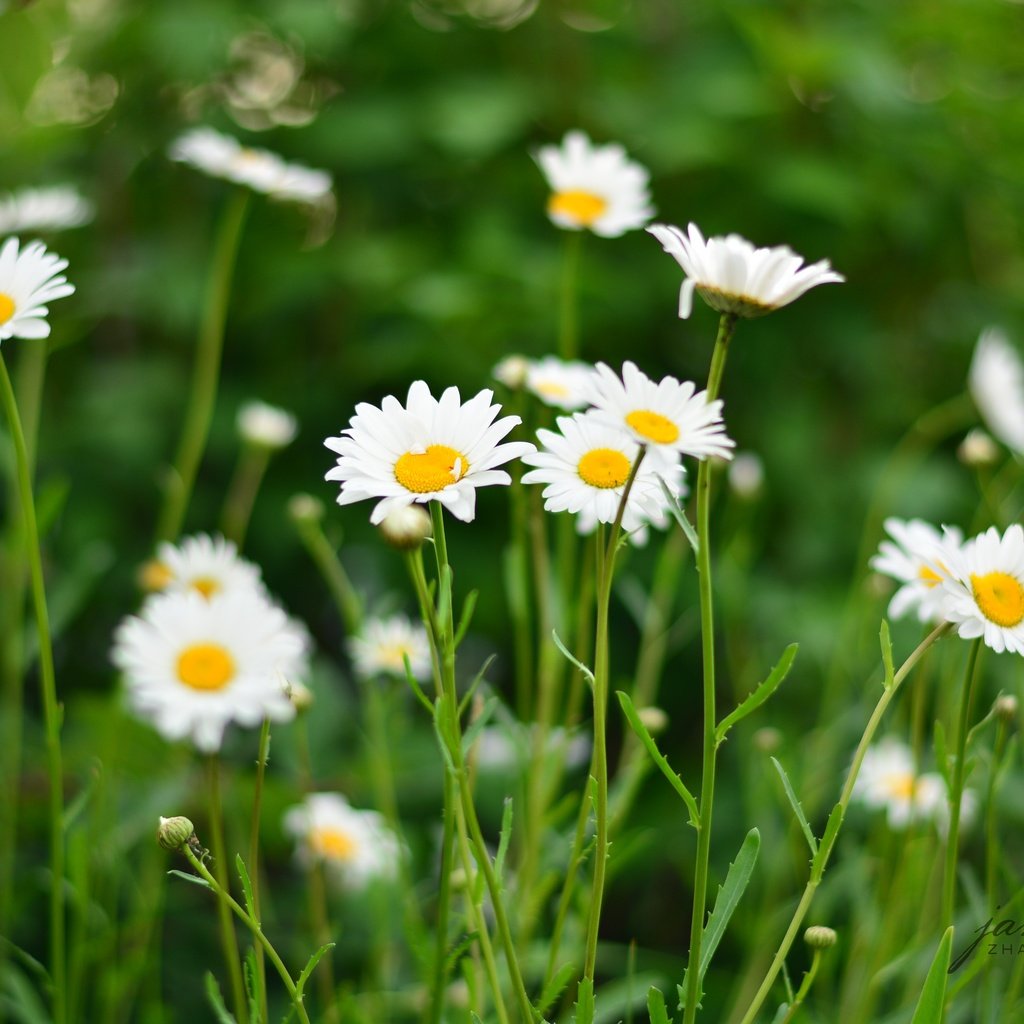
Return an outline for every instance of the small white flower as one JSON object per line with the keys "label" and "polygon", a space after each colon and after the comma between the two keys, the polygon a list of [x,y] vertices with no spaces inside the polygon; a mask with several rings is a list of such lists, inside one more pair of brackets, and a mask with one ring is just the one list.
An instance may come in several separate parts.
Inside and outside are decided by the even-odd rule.
{"label": "small white flower", "polygon": [[[560,434],[544,429],[537,432],[543,449],[522,459],[525,464],[536,467],[523,475],[523,482],[544,484],[545,510],[552,512],[568,511],[577,516],[577,532],[591,533],[599,523],[614,523],[625,486],[641,447],[627,433],[598,419],[594,411],[557,419]],[[682,494],[684,470],[679,463],[670,464],[652,460],[641,464],[632,485],[623,514],[622,527],[628,533],[642,531],[649,523],[662,528],[667,522],[666,501],[661,485],[662,477],[673,495]]]}
{"label": "small white flower", "polygon": [[1024,454],[1024,364],[1015,348],[1011,345],[1005,333],[997,327],[989,327],[982,332],[978,340],[969,371],[969,390],[989,430],[1016,454]]}
{"label": "small white flower", "polygon": [[568,230],[588,229],[602,237],[616,237],[647,224],[654,214],[648,189],[649,173],[642,166],[628,159],[625,150],[617,143],[594,147],[586,134],[580,131],[569,131],[560,146],[545,146],[538,151],[536,158],[552,191],[546,211],[554,224]]}
{"label": "small white flower", "polygon": [[998,652],[1009,651],[1024,655],[1024,529],[1015,523],[1002,534],[994,527],[966,542],[962,547],[950,542],[942,549],[942,587],[945,593],[944,618],[957,626],[959,636],[968,639],[981,637],[987,646]]}
{"label": "small white flower", "polygon": [[913,821],[933,819],[941,828],[944,817],[948,819],[947,790],[942,776],[934,773],[918,774],[915,768],[912,752],[908,746],[894,737],[887,737],[867,749],[853,791],[853,798],[871,808],[886,809],[889,826],[900,830]]}
{"label": "small white flower", "polygon": [[354,809],[342,795],[334,793],[315,793],[306,797],[303,803],[288,810],[283,819],[284,828],[297,842],[296,857],[305,868],[320,861],[336,882],[351,889],[361,889],[376,879],[391,880],[397,877],[403,852],[402,844],[380,814],[371,810]]}
{"label": "small white flower", "polygon": [[569,411],[584,409],[589,403],[589,395],[594,369],[589,364],[579,361],[565,361],[550,356],[528,362],[525,380],[526,389],[546,404]]}
{"label": "small white flower", "polygon": [[469,523],[475,516],[477,487],[511,484],[510,474],[496,468],[535,449],[527,442],[498,443],[521,421],[516,415],[496,419],[502,408],[492,404],[493,393],[486,389],[462,404],[458,388],[447,388],[438,401],[423,380],[410,385],[405,407],[394,396],[385,397],[380,408],[362,402],[342,435],[325,439],[325,446],[338,454],[337,466],[326,474],[326,479],[342,481],[338,502],[343,505],[367,499],[380,499],[371,513],[371,523],[378,524],[395,508],[437,500],[458,518]]}
{"label": "small white flower", "polygon": [[157,557],[144,568],[143,581],[148,590],[182,592],[193,590],[208,599],[216,595],[228,593],[254,593],[265,596],[260,569],[254,564],[240,557],[235,544],[220,536],[212,537],[204,533],[182,539],[177,545],[166,542],[159,546]]}
{"label": "small white flower", "polygon": [[75,289],[61,273],[68,266],[67,261],[47,251],[41,242],[32,242],[21,248],[17,238],[8,238],[0,249],[0,342],[11,337],[32,339],[49,337],[50,326],[46,319],[48,312],[46,303],[72,294]]}
{"label": "small white flower", "polygon": [[753,500],[760,492],[764,483],[764,466],[760,457],[752,452],[742,452],[736,455],[729,468],[728,481],[730,488],[737,497],[744,500]]}
{"label": "small white flower", "polygon": [[139,616],[128,616],[117,629],[112,657],[116,666],[124,673],[130,704],[139,715],[152,721],[157,730],[170,741],[188,737],[204,753],[219,750],[225,727],[233,721],[250,728],[259,725],[264,718],[286,722],[296,713],[281,681],[299,674],[296,670],[304,658],[304,639],[284,613],[254,592],[234,592],[207,599],[194,591],[155,595],[146,602]]}
{"label": "small white flower", "polygon": [[686,275],[680,291],[679,316],[687,319],[691,312],[694,289],[714,309],[747,318],[761,316],[792,302],[813,287],[830,282],[843,282],[846,278],[832,270],[827,259],[805,267],[803,259],[786,246],[756,248],[753,244],[736,234],[705,239],[695,224],[691,223],[685,235],[679,227],[657,224],[647,229],[679,264]]}
{"label": "small white flower", "polygon": [[78,227],[90,221],[94,214],[93,205],[70,186],[55,186],[51,187],[25,189],[0,197],[0,235],[13,234],[23,232],[49,232]]}
{"label": "small white flower", "polygon": [[285,162],[281,157],[267,150],[245,147],[234,138],[205,127],[200,127],[187,132],[174,143],[170,151],[170,159],[188,164],[211,176],[225,179],[279,199],[310,203],[320,202],[331,196],[332,180],[329,173]]}
{"label": "small white flower", "polygon": [[945,536],[935,527],[920,519],[906,520],[890,517],[883,524],[892,540],[883,540],[876,555],[870,561],[870,565],[875,571],[899,581],[902,585],[893,596],[888,608],[888,617],[896,621],[915,610],[919,621],[936,623],[945,620],[945,591],[941,584],[946,549],[962,544],[962,534],[956,528],[948,528]]}
{"label": "small white flower", "polygon": [[404,615],[395,615],[382,619],[372,619],[366,622],[360,634],[348,639],[348,648],[356,673],[364,679],[371,679],[380,675],[391,675],[405,679],[404,658],[408,657],[413,677],[421,681],[430,680],[432,673],[432,664],[430,647],[426,631],[421,623],[415,623]]}
{"label": "small white flower", "polygon": [[708,401],[707,392],[696,392],[696,385],[667,375],[657,384],[630,362],[623,363],[622,380],[607,364],[599,363],[591,379],[590,397],[593,405],[595,418],[625,432],[639,443],[647,446],[652,454],[675,461],[681,453],[701,460],[711,455],[730,460],[734,442],[726,436],[721,416],[722,400]]}
{"label": "small white flower", "polygon": [[237,427],[239,434],[244,441],[252,445],[272,450],[279,450],[290,444],[297,434],[297,422],[295,416],[283,409],[258,401],[251,401],[240,407],[237,419]]}

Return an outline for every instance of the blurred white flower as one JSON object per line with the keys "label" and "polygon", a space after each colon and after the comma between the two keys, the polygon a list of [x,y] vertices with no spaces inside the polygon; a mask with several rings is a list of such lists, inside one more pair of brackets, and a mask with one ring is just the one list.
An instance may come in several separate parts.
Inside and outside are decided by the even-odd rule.
{"label": "blurred white flower", "polygon": [[571,411],[585,408],[589,403],[588,394],[594,371],[592,365],[579,361],[565,361],[549,355],[541,359],[528,361],[525,379],[525,389],[548,405]]}
{"label": "blurred white flower", "polygon": [[295,416],[283,409],[258,401],[250,401],[240,408],[237,419],[237,427],[240,437],[246,442],[252,445],[272,450],[279,450],[290,444],[297,434],[297,421]]}
{"label": "blurred white flower", "polygon": [[764,482],[764,466],[760,457],[752,452],[741,452],[736,455],[729,468],[728,475],[728,482],[731,489],[736,496],[744,500],[750,500],[760,495]]}
{"label": "blurred white flower", "polygon": [[679,317],[688,318],[691,312],[694,289],[715,310],[747,318],[760,316],[793,302],[811,288],[830,282],[844,282],[845,278],[833,270],[827,259],[805,267],[803,259],[786,246],[756,248],[753,244],[736,234],[705,239],[696,225],[691,223],[686,234],[678,227],[660,224],[647,228],[684,270],[685,276],[680,292]]}
{"label": "blurred white flower", "polygon": [[49,313],[46,303],[72,294],[75,289],[61,273],[68,265],[67,261],[47,251],[41,242],[32,242],[21,248],[18,238],[8,238],[0,249],[0,342],[11,337],[33,339],[49,337],[50,326],[46,319]]}
{"label": "blurred white flower", "polygon": [[143,572],[143,583],[148,590],[181,592],[193,590],[208,599],[216,595],[230,593],[254,593],[260,596],[265,596],[260,569],[253,563],[240,556],[234,543],[222,537],[200,534],[181,540],[177,545],[166,542],[159,546],[156,559],[146,565]]}
{"label": "blurred white flower", "polygon": [[94,214],[93,204],[84,198],[72,186],[55,186],[26,189],[0,196],[0,235],[31,231],[48,232],[78,227],[90,221]]}
{"label": "blurred white flower", "polygon": [[[519,722],[509,721],[499,725],[488,726],[481,730],[473,749],[476,763],[480,769],[497,773],[510,773],[524,770],[533,755],[533,747],[539,727],[537,723],[524,724]],[[583,731],[567,732],[563,727],[554,727],[547,730],[544,758],[559,757],[567,768],[574,769],[589,763],[591,754],[591,736]]]}
{"label": "blurred white flower", "polygon": [[408,657],[413,677],[421,681],[430,680],[432,673],[431,651],[425,628],[403,615],[394,615],[387,618],[371,619],[365,623],[359,635],[349,638],[347,646],[356,672],[361,678],[370,679],[382,675],[390,675],[405,679],[404,659]]}
{"label": "blurred white flower", "polygon": [[944,536],[937,528],[920,519],[906,520],[890,517],[883,524],[892,540],[882,540],[878,553],[868,563],[874,570],[899,581],[902,585],[892,597],[888,610],[888,617],[896,621],[914,610],[920,622],[938,623],[945,619],[945,591],[941,585],[945,551],[962,543],[962,534],[956,528],[949,528]]}
{"label": "blurred white flower", "polygon": [[991,436],[985,431],[979,428],[974,428],[967,433],[957,449],[957,455],[961,462],[970,467],[983,467],[993,465],[999,458],[1000,450]]}
{"label": "blurred white flower", "polygon": [[545,146],[538,151],[536,158],[552,191],[547,208],[550,221],[562,228],[572,230],[588,229],[602,237],[616,237],[647,224],[654,214],[648,189],[649,173],[642,166],[628,159],[625,150],[618,144],[594,146],[583,131],[569,131],[560,146]]}
{"label": "blurred white flower", "polygon": [[515,354],[505,357],[492,369],[492,376],[501,383],[513,390],[517,390],[525,385],[531,361],[521,355]]}
{"label": "blurred white flower", "polygon": [[1024,364],[1015,348],[1011,345],[1004,331],[996,327],[988,327],[980,334],[970,366],[968,382],[970,392],[981,415],[992,434],[1017,454],[1024,454]]}

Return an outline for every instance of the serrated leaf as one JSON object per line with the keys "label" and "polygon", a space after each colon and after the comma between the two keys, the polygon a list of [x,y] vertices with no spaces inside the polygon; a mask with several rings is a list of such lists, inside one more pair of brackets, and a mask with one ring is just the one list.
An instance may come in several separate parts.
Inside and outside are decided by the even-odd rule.
{"label": "serrated leaf", "polygon": [[561,966],[548,982],[535,1006],[536,1012],[542,1015],[550,1009],[568,985],[577,969],[575,963],[569,962]]}
{"label": "serrated leaf", "polygon": [[670,491],[664,480],[658,478],[666,501],[666,506],[684,533],[695,555],[699,555],[700,542],[696,531],[686,515],[676,496]]}
{"label": "serrated leaf", "polygon": [[726,716],[716,728],[715,735],[716,746],[721,744],[729,730],[737,723],[766,702],[780,686],[790,671],[799,648],[798,643],[788,645],[780,659],[770,673],[733,712]]}
{"label": "serrated leaf", "polygon": [[325,954],[335,947],[335,943],[331,942],[322,945],[310,957],[299,976],[296,983],[296,988],[297,992],[296,999],[301,997],[306,983],[319,962]]}
{"label": "serrated leaf", "polygon": [[255,910],[255,904],[251,882],[248,872],[240,854],[236,854],[235,863],[241,882],[245,907],[250,920],[258,926],[259,922]]}
{"label": "serrated leaf", "polygon": [[812,858],[817,855],[818,845],[805,814],[800,804],[789,778],[781,764],[776,758],[772,756],[771,760],[779,775],[783,785],[785,793],[810,847]]}
{"label": "serrated leaf", "polygon": [[816,854],[812,863],[812,876],[819,880],[824,871],[825,865],[825,859],[829,855],[837,834],[842,825],[845,811],[842,803],[838,802],[831,811]]}
{"label": "serrated leaf", "polygon": [[260,1010],[258,993],[259,988],[255,949],[250,947],[246,954],[243,965],[244,984],[248,1000],[248,1010],[249,1024],[264,1024]]}
{"label": "serrated leaf", "polygon": [[464,602],[458,625],[456,629],[453,641],[453,645],[456,650],[459,647],[470,625],[479,595],[479,591],[473,590],[467,596]]}
{"label": "serrated leaf", "polygon": [[205,976],[205,988],[208,1000],[214,1012],[218,1024],[237,1024],[235,1017],[228,1011],[223,999],[218,983],[214,975],[208,971]]}
{"label": "serrated leaf", "polygon": [[911,1024],[942,1024],[944,1017],[945,994],[952,948],[953,928],[951,925],[944,933],[926,978]]}
{"label": "serrated leaf", "polygon": [[650,1020],[650,1024],[673,1024],[672,1018],[669,1017],[664,995],[658,988],[652,987],[648,993],[647,1007]]}
{"label": "serrated leaf", "polygon": [[585,978],[580,980],[578,987],[573,1024],[593,1024],[595,1010],[594,1001],[593,980]]}

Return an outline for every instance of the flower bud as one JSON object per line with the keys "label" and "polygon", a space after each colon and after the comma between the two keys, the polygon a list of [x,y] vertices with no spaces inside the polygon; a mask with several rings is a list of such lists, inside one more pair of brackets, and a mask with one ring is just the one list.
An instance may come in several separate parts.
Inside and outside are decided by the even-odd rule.
{"label": "flower bud", "polygon": [[300,493],[293,496],[288,503],[288,513],[295,522],[307,522],[314,523],[319,521],[324,516],[324,505],[319,499],[305,493]]}
{"label": "flower bud", "polygon": [[652,736],[657,735],[665,731],[669,724],[669,718],[667,714],[663,709],[653,706],[650,706],[638,709],[637,714],[640,721]]}
{"label": "flower bud", "polygon": [[286,680],[284,684],[284,689],[287,697],[297,712],[301,713],[307,710],[313,705],[315,697],[311,689],[301,682]]}
{"label": "flower bud", "polygon": [[432,531],[430,515],[420,506],[414,504],[395,509],[386,516],[380,524],[379,529],[386,542],[398,550],[415,550],[430,536]]}
{"label": "flower bud", "polygon": [[512,390],[516,390],[524,386],[529,370],[529,360],[520,355],[511,355],[500,361],[492,370],[493,377]]}
{"label": "flower bud", "polygon": [[764,727],[759,729],[754,733],[752,738],[755,748],[764,753],[770,754],[778,750],[782,742],[782,736],[779,730],[773,727]]}
{"label": "flower bud", "polygon": [[237,419],[237,429],[242,440],[251,445],[273,451],[279,450],[290,444],[297,434],[297,422],[295,416],[284,410],[256,400],[245,404],[239,411]]}
{"label": "flower bud", "polygon": [[1019,704],[1018,700],[1015,696],[1007,694],[1001,694],[996,700],[994,706],[994,710],[997,716],[1008,723],[1013,723],[1017,720],[1019,709]]}
{"label": "flower bud", "polygon": [[958,447],[957,456],[964,465],[971,467],[983,467],[993,465],[999,458],[999,448],[990,435],[978,427],[968,432]]}
{"label": "flower bud", "polygon": [[804,939],[808,946],[814,949],[824,949],[834,946],[837,940],[837,933],[829,927],[820,925],[807,928],[804,934]]}
{"label": "flower bud", "polygon": [[168,850],[177,850],[186,845],[194,834],[194,825],[188,818],[181,816],[167,818],[160,816],[157,839],[161,847]]}
{"label": "flower bud", "polygon": [[729,485],[735,495],[742,500],[753,500],[759,495],[762,489],[764,480],[764,470],[763,463],[759,456],[751,452],[743,452],[736,455],[729,466],[728,475]]}

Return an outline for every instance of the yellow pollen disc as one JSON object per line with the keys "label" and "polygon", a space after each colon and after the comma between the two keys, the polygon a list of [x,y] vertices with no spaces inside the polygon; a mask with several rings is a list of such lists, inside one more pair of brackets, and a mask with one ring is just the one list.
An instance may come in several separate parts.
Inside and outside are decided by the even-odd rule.
{"label": "yellow pollen disc", "polygon": [[587,452],[580,460],[577,467],[578,475],[583,481],[591,486],[603,489],[615,488],[626,484],[632,466],[628,458],[619,451],[606,448],[598,448]]}
{"label": "yellow pollen disc", "polygon": [[309,843],[314,852],[329,859],[349,860],[355,855],[357,848],[357,843],[346,833],[336,828],[326,827],[312,829],[309,835]]}
{"label": "yellow pollen disc", "polygon": [[983,615],[992,622],[1001,627],[1013,627],[1024,621],[1024,588],[1018,580],[1009,574],[996,571],[979,576],[971,574],[970,579],[974,598]]}
{"label": "yellow pollen disc", "polygon": [[142,565],[139,571],[138,580],[142,588],[148,591],[162,591],[174,580],[173,574],[167,566],[158,560],[150,560]]}
{"label": "yellow pollen disc", "polygon": [[606,211],[608,204],[603,198],[588,192],[579,190],[568,190],[553,194],[548,201],[548,213],[553,216],[558,215],[572,219],[582,226],[591,226]]}
{"label": "yellow pollen disc", "polygon": [[199,577],[191,580],[191,587],[200,593],[203,597],[208,599],[221,590],[221,585],[219,581],[211,577]]}
{"label": "yellow pollen disc", "polygon": [[[918,574],[920,579],[932,588],[941,583],[942,577],[930,567],[926,565],[922,565]],[[938,562],[939,567],[945,569],[945,566]]]}
{"label": "yellow pollen disc", "polygon": [[648,440],[658,444],[671,444],[679,438],[679,430],[675,423],[666,417],[658,413],[646,410],[638,410],[629,413],[626,417],[626,421],[629,426]]}
{"label": "yellow pollen disc", "polygon": [[404,666],[404,658],[407,654],[412,659],[412,652],[409,647],[403,644],[397,644],[387,647],[382,647],[379,652],[380,658],[383,663],[396,668],[401,671]]}
{"label": "yellow pollen disc", "polygon": [[180,655],[177,662],[177,672],[179,680],[186,686],[199,691],[218,691],[227,686],[235,675],[235,662],[231,655],[223,646],[213,643],[199,643],[186,648]]}
{"label": "yellow pollen disc", "polygon": [[569,389],[565,386],[559,383],[552,381],[546,381],[535,384],[535,390],[542,395],[555,398],[564,398],[570,395]]}
{"label": "yellow pollen disc", "polygon": [[407,489],[416,493],[428,493],[439,491],[460,480],[468,471],[469,465],[464,455],[452,448],[444,445],[431,445],[422,453],[405,453],[395,462],[394,471],[396,480]]}
{"label": "yellow pollen disc", "polygon": [[0,325],[4,324],[12,318],[14,314],[16,306],[12,298],[7,294],[0,292]]}
{"label": "yellow pollen disc", "polygon": [[886,787],[891,797],[901,799],[912,799],[916,786],[916,779],[911,775],[907,774],[905,775],[895,775],[886,780]]}

